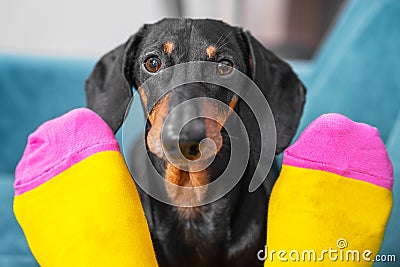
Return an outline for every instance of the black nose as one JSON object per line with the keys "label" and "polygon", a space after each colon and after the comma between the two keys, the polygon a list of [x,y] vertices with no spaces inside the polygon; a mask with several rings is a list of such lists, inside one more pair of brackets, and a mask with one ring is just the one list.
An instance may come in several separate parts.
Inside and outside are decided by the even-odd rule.
{"label": "black nose", "polygon": [[190,160],[197,160],[200,156],[199,144],[206,136],[205,125],[203,119],[195,119],[185,124],[185,125],[179,133],[174,127],[174,123],[170,123],[169,125],[164,125],[163,131],[163,135],[162,140],[164,149],[168,154],[169,156],[179,158],[179,150],[183,156]]}

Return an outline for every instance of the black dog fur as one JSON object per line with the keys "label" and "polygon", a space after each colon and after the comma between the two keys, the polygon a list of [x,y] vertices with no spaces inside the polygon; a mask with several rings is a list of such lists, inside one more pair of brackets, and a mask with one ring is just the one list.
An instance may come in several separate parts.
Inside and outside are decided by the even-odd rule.
{"label": "black dog fur", "polygon": [[[261,45],[250,33],[216,20],[165,19],[153,24],[145,25],[125,43],[108,53],[98,62],[86,83],[87,105],[101,116],[111,127],[115,133],[122,124],[127,107],[133,95],[132,88],[142,85],[152,74],[145,70],[143,63],[149,55],[156,55],[161,59],[162,65],[161,69],[184,62],[209,60],[218,62],[222,58],[227,58],[234,63],[234,67],[249,76],[258,86],[268,101],[275,119],[277,134],[276,154],[282,152],[290,143],[297,129],[305,100],[305,89],[290,66]],[[239,183],[224,197],[212,203],[199,207],[193,217],[183,217],[177,207],[162,203],[149,196],[139,188],[142,203],[148,222],[159,266],[263,266],[262,262],[257,259],[257,251],[264,247],[266,240],[267,209],[269,194],[277,176],[277,172],[271,171],[266,180],[266,187],[261,187],[251,194],[247,190],[259,157],[261,143],[259,128],[254,116],[246,104],[239,100],[234,109],[244,122],[250,139],[250,158],[246,170]],[[229,140],[222,129],[223,146],[208,171],[212,180],[222,172],[229,157]],[[201,90],[205,96],[217,98],[228,104],[232,94],[225,89],[205,84],[200,84]],[[166,161],[148,150],[148,155],[159,173],[165,175]],[[147,168],[140,153],[134,153],[133,167],[141,169],[145,176]],[[207,58],[206,47],[218,43],[215,57]],[[175,49],[167,56],[162,47],[165,42],[174,42]],[[146,134],[153,127],[148,120]]]}

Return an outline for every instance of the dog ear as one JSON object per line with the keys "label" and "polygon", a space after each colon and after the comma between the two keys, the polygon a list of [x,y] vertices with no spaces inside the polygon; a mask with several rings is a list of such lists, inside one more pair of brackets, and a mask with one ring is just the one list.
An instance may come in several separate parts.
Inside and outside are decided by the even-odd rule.
{"label": "dog ear", "polygon": [[272,111],[275,120],[277,135],[276,155],[281,153],[290,143],[296,132],[304,106],[306,89],[292,69],[289,65],[259,43],[248,31],[244,33],[248,43],[249,53],[249,63],[250,75],[253,80],[261,90],[268,102]]}
{"label": "dog ear", "polygon": [[119,46],[102,57],[96,64],[92,72],[86,81],[85,87],[86,95],[87,107],[97,113],[110,127],[115,134],[123,122],[128,106],[131,101],[133,96],[132,89],[133,83],[132,70],[135,51],[142,38],[143,27],[139,32],[129,38],[127,42]]}

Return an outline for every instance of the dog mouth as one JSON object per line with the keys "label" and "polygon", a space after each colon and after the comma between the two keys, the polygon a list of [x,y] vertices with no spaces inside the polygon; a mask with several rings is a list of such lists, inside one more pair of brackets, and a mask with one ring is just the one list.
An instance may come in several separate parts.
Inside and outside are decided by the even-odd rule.
{"label": "dog mouth", "polygon": [[190,206],[200,206],[207,192],[209,181],[210,183],[210,177],[209,173],[205,170],[193,172],[189,171],[184,171],[180,169],[169,163],[167,163],[165,174],[165,188],[169,198],[171,199],[176,206],[178,206],[180,211],[185,211],[187,204],[190,203]]}
{"label": "dog mouth", "polygon": [[211,175],[208,167],[214,162],[224,143],[223,132],[224,123],[234,108],[230,105],[223,107],[219,104],[206,98],[199,99],[195,104],[188,103],[184,108],[173,113],[170,106],[170,94],[167,94],[159,101],[150,113],[148,117],[151,126],[147,132],[146,141],[149,151],[165,162],[165,188],[170,199],[178,206],[183,206],[190,202],[192,207],[201,204],[206,195],[208,186],[211,181]]}

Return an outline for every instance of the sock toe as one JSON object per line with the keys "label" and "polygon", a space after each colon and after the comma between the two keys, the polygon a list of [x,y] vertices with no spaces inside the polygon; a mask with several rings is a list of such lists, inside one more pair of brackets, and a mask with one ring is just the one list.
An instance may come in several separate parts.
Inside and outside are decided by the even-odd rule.
{"label": "sock toe", "polygon": [[[284,154],[282,170],[271,194],[268,210],[267,246],[270,251],[298,252],[300,256],[305,252],[314,251],[318,260],[314,266],[372,266],[374,256],[378,253],[392,205],[393,168],[377,129],[368,125],[354,122],[344,116],[337,114],[327,114],[318,118],[307,127],[296,142],[286,150]],[[285,261],[277,260],[276,255],[271,253],[264,266],[279,266],[284,265],[308,266],[314,264],[309,260],[286,257]],[[325,255],[323,253],[333,248],[344,257],[340,259]],[[351,259],[349,252],[359,253],[360,257]],[[370,254],[364,259],[365,252]]]}
{"label": "sock toe", "polygon": [[368,182],[391,190],[393,183],[393,168],[385,147],[380,137],[377,129],[366,124],[355,122],[342,115],[335,113],[323,115],[318,118],[305,129],[297,141],[285,151],[283,164],[302,168],[306,168],[331,172],[343,176]]}
{"label": "sock toe", "polygon": [[45,182],[78,162],[91,155],[100,151],[113,150],[119,151],[119,146],[112,131],[108,126],[97,114],[90,110],[85,108],[78,108],[62,116],[49,121],[43,124],[34,132],[28,138],[28,142],[22,158],[16,168],[14,185],[16,196],[34,188]]}

